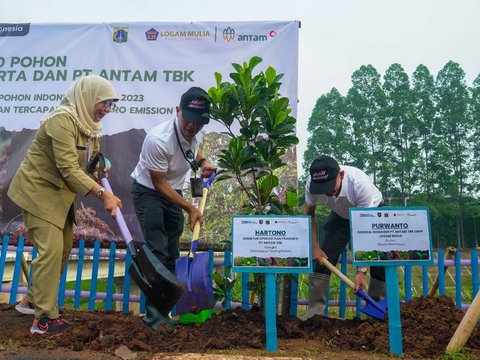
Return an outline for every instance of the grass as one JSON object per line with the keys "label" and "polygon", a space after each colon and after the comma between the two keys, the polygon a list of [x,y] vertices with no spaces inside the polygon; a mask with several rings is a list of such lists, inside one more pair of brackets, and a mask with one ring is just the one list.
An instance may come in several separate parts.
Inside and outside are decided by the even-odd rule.
{"label": "grass", "polygon": [[[107,292],[107,280],[97,280],[96,291],[99,292]],[[90,291],[91,285],[91,280],[81,280],[81,291]],[[64,303],[64,307],[68,309],[74,309],[74,298],[65,298]],[[88,310],[89,299],[81,298],[80,303],[79,310]],[[105,300],[95,300],[95,310],[103,310],[105,307]],[[66,290],[75,290],[76,281],[66,282]],[[115,309],[115,301],[112,301],[112,309]],[[113,291],[115,294],[116,290],[115,284]]]}
{"label": "grass", "polygon": [[0,341],[0,350],[8,348],[15,348],[20,346],[21,345],[20,341],[13,340],[11,339],[7,339],[9,340]]}
{"label": "grass", "polygon": [[445,354],[439,359],[442,360],[476,360],[478,359],[477,355],[473,354],[468,354],[463,351],[465,350],[463,350],[459,351],[453,352],[449,354]]}

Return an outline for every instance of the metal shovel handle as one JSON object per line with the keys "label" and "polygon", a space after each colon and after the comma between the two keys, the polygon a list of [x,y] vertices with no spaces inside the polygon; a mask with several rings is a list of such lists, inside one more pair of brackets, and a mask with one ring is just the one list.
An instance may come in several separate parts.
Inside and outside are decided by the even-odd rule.
{"label": "metal shovel handle", "polygon": [[[133,238],[127,226],[124,218],[120,208],[117,208],[116,217],[116,221],[120,229],[122,235],[127,245],[133,240]],[[105,177],[104,177],[100,180],[102,185],[105,189],[113,194],[113,192],[107,178]]]}

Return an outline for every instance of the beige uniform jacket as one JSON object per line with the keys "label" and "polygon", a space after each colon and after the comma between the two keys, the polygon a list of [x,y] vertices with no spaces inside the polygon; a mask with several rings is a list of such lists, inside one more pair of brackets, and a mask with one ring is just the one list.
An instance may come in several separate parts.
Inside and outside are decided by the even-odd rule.
{"label": "beige uniform jacket", "polygon": [[89,140],[87,136],[80,132],[72,119],[67,114],[60,114],[42,124],[38,130],[30,148],[12,180],[7,194],[17,205],[32,214],[63,229],[69,211],[73,204],[77,193],[85,195],[95,186],[96,182],[85,173],[88,151],[93,155],[99,150],[99,140]]}

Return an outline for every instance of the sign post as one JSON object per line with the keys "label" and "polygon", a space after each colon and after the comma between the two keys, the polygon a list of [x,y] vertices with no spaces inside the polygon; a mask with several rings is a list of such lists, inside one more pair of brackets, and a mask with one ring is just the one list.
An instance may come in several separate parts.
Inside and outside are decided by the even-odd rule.
{"label": "sign post", "polygon": [[433,259],[428,207],[382,207],[380,208],[350,208],[350,215],[351,237],[352,243],[352,262],[354,266],[385,266],[389,328],[390,351],[399,356],[403,355],[399,295],[397,266],[414,265],[433,265]]}
{"label": "sign post", "polygon": [[286,273],[310,273],[312,268],[311,259],[311,225],[309,216],[273,216],[233,216],[232,227],[232,246],[233,264],[232,271],[248,273],[252,272],[265,274],[265,297],[266,325],[266,350],[272,352],[277,351],[277,333],[276,324],[277,302],[276,295],[275,274]]}

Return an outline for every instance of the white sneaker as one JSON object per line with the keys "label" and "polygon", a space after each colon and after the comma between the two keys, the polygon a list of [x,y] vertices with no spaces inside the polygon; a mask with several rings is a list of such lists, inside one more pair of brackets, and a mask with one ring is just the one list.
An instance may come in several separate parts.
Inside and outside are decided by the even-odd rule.
{"label": "white sneaker", "polygon": [[26,299],[26,297],[25,296],[22,300],[15,305],[15,309],[19,312],[26,315],[34,315],[35,313],[35,306]]}

